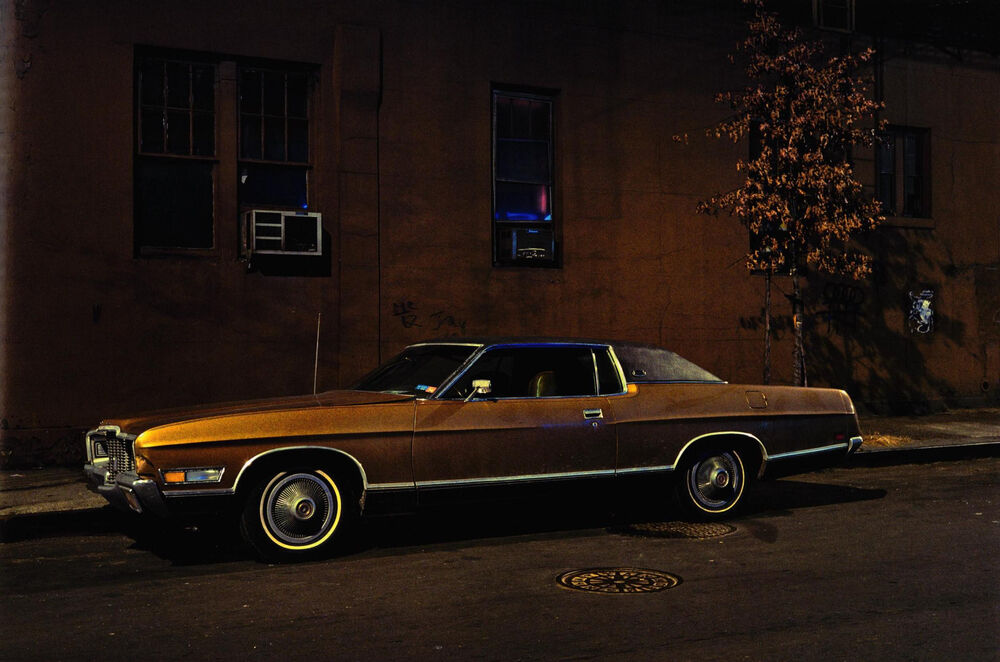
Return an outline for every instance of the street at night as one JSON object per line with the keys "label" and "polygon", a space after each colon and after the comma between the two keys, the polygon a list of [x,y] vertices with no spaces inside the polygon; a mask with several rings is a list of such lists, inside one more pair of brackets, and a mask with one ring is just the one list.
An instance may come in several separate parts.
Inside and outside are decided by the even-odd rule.
{"label": "street at night", "polygon": [[[1000,545],[1000,461],[986,458],[880,467],[840,468],[757,485],[744,515],[729,522],[734,529],[635,524],[636,516],[588,506],[580,513],[569,504],[540,509],[513,504],[378,520],[364,527],[355,549],[325,561],[288,565],[262,565],[233,537],[142,522],[107,508],[19,517],[6,522],[2,558],[4,630],[0,659],[302,659],[341,660],[428,659],[476,660],[997,659],[1000,591],[994,552]],[[589,569],[639,569],[666,572],[680,580],[678,585],[654,593],[639,582],[633,593],[575,592],[556,583],[563,572]]]}

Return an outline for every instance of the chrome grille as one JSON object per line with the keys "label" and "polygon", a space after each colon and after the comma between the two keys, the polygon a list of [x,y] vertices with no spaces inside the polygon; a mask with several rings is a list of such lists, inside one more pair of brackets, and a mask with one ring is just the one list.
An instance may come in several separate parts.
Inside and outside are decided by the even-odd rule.
{"label": "chrome grille", "polygon": [[113,480],[117,474],[123,472],[134,471],[135,467],[135,462],[132,447],[132,441],[109,432],[105,434],[104,441],[104,446],[108,455],[108,480]]}

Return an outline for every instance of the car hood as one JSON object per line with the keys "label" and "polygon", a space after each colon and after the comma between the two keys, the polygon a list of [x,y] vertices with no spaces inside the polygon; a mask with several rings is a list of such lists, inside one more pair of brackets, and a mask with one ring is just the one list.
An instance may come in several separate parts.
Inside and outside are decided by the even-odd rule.
{"label": "car hood", "polygon": [[388,393],[357,391],[331,391],[313,395],[295,396],[213,404],[169,409],[140,414],[133,416],[108,419],[101,421],[101,425],[109,425],[116,426],[125,433],[136,435],[152,428],[173,423],[223,416],[341,406],[373,405],[411,400],[414,396]]}

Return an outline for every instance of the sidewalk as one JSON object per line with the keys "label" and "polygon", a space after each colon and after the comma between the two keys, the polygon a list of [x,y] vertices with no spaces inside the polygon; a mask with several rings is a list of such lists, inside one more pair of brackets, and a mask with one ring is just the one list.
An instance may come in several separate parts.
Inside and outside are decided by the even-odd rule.
{"label": "sidewalk", "polygon": [[[860,422],[865,442],[861,449],[851,460],[859,465],[914,462],[956,459],[966,456],[1000,455],[1000,408],[951,410],[933,415],[909,417],[862,416]],[[87,490],[81,468],[58,467],[17,471],[0,471],[0,522],[19,516],[87,510],[104,507],[107,503],[105,499]]]}

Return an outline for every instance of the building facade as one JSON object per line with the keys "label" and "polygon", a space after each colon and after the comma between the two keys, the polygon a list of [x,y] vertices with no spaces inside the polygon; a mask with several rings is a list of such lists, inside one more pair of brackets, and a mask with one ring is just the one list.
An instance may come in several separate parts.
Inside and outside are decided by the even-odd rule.
{"label": "building facade", "polygon": [[[281,3],[18,0],[0,3],[2,39],[3,248],[2,457],[4,465],[78,460],[80,431],[117,412],[344,387],[410,342],[450,335],[549,335],[617,338],[666,345],[733,383],[761,381],[763,279],[745,271],[748,232],[736,219],[696,215],[697,202],[738,183],[734,163],[749,147],[699,137],[727,112],[712,97],[743,84],[742,72],[726,58],[745,32],[746,10],[736,2],[593,2],[377,0],[295,0]],[[890,211],[887,225],[864,241],[877,261],[873,278],[860,282],[810,277],[805,300],[810,383],[843,386],[860,402],[877,409],[996,401],[1000,385],[1000,82],[999,57],[960,29],[944,39],[919,25],[875,24],[854,2],[786,1],[779,8],[842,48],[866,42],[879,46],[875,90],[885,101],[888,139],[878,151],[856,154],[857,171]],[[776,279],[773,381],[792,380],[789,283]]]}

